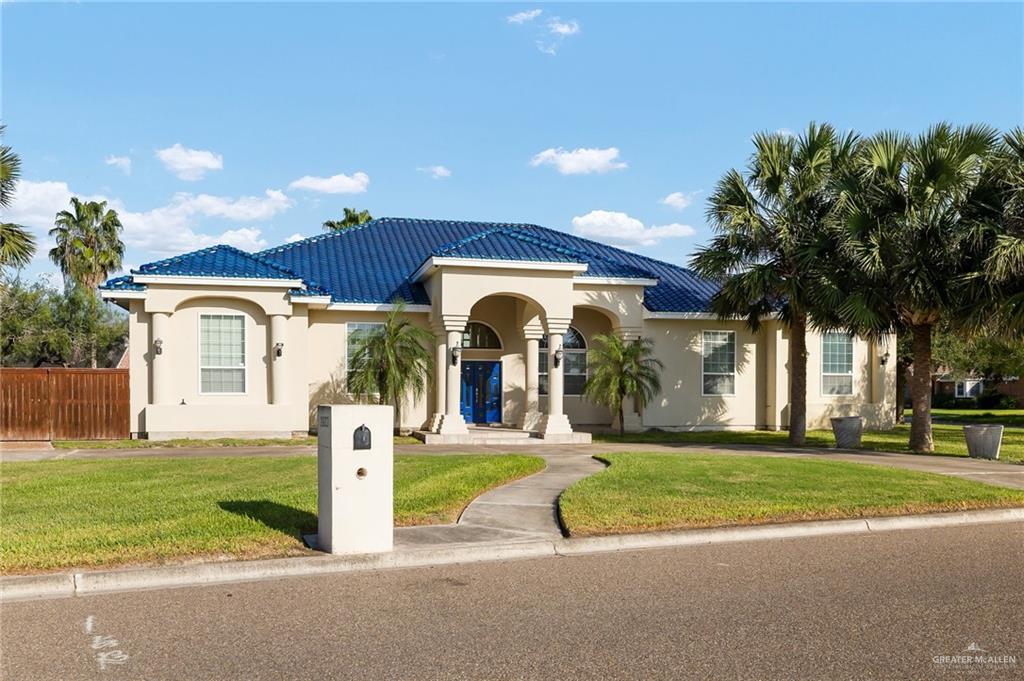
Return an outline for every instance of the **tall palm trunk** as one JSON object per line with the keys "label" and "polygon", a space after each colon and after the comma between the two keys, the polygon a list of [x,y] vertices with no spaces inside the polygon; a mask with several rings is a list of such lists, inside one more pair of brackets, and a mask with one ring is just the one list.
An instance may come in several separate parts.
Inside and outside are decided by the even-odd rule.
{"label": "tall palm trunk", "polygon": [[624,409],[623,405],[624,401],[624,396],[620,396],[618,403],[618,411],[619,429],[619,433],[620,437],[624,438],[625,431],[624,420]]}
{"label": "tall palm trunk", "polygon": [[790,399],[789,443],[798,446],[805,444],[806,434],[807,406],[806,402],[807,384],[807,360],[806,339],[807,317],[806,313],[800,312],[795,314],[790,327],[789,351]]}
{"label": "tall palm trunk", "polygon": [[910,448],[916,452],[932,452],[934,448],[930,415],[931,405],[931,347],[932,325],[926,323],[911,325],[913,353],[913,372],[909,381],[912,406],[912,416],[910,442]]}
{"label": "tall palm trunk", "polygon": [[898,359],[896,366],[896,385],[895,408],[895,425],[903,424],[904,414],[904,397],[906,389],[907,380],[909,365],[902,359]]}

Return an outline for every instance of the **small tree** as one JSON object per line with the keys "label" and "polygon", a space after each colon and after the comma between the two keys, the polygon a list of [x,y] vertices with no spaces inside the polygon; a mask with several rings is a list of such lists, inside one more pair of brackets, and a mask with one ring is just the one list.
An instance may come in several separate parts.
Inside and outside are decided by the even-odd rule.
{"label": "small tree", "polygon": [[351,358],[347,384],[347,392],[367,400],[375,396],[379,405],[391,404],[395,407],[396,425],[401,425],[400,412],[402,401],[411,393],[415,399],[421,398],[426,389],[433,360],[429,347],[434,342],[434,336],[430,331],[414,324],[403,316],[405,305],[401,302],[396,302],[382,326],[365,332],[359,332]]}
{"label": "small tree", "polygon": [[625,431],[623,401],[628,396],[633,398],[637,410],[642,411],[648,402],[662,390],[659,373],[664,367],[663,363],[653,356],[653,342],[647,337],[628,342],[613,333],[594,336],[588,355],[589,377],[584,387],[584,396],[594,403],[608,407],[618,415],[620,437]]}
{"label": "small tree", "polygon": [[366,210],[358,210],[354,208],[344,207],[344,217],[340,220],[328,220],[323,223],[324,231],[340,231],[369,222],[373,219],[372,215]]}

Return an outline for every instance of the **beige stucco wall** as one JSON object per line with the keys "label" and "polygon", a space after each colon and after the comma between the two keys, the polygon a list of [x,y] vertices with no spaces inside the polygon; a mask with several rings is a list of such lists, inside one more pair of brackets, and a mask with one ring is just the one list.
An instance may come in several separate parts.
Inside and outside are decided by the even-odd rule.
{"label": "beige stucco wall", "polygon": [[[130,376],[132,431],[157,437],[235,433],[286,434],[310,427],[312,405],[349,401],[344,384],[348,322],[384,321],[385,312],[312,309],[290,302],[281,288],[150,285],[146,300],[129,300]],[[788,420],[787,332],[776,322],[767,322],[757,334],[748,330],[744,323],[694,319],[643,319],[641,287],[574,282],[570,272],[521,272],[514,270],[455,268],[442,271],[425,282],[435,300],[433,313],[408,313],[417,325],[436,332],[445,317],[483,322],[494,329],[503,343],[502,350],[465,350],[463,360],[496,359],[502,362],[503,423],[518,423],[525,399],[524,324],[540,323],[551,309],[561,323],[569,319],[590,344],[595,334],[632,329],[654,340],[656,356],[663,362],[662,391],[642,413],[642,427],[670,429],[743,429],[784,427]],[[808,336],[808,427],[827,428],[831,415],[861,414],[872,428],[892,426],[895,391],[895,360],[882,364],[879,356],[896,353],[892,337],[873,342],[857,338],[854,345],[854,396],[821,395],[821,337],[812,331]],[[199,392],[198,342],[199,314],[244,314],[246,321],[247,391],[242,395],[204,395]],[[701,396],[701,332],[718,329],[737,332],[736,394],[732,396]],[[169,313],[161,357],[169,387],[167,404],[152,405],[152,313]],[[270,314],[285,316],[285,352],[280,360],[287,383],[282,404],[272,404]],[[565,396],[564,409],[573,426],[606,426],[612,421],[609,412],[576,396]],[[424,397],[401,405],[401,427],[422,429],[436,411],[433,371]],[[547,398],[542,395],[540,407],[546,409]]]}
{"label": "beige stucco wall", "polygon": [[[325,310],[313,309],[308,314],[307,369],[303,385],[307,395],[307,421],[311,429],[315,424],[315,409],[318,404],[343,404],[352,402],[352,398],[345,389],[348,322],[383,322],[387,316],[385,312]],[[420,400],[414,399],[411,395],[399,409],[400,426],[405,429],[419,429],[423,427],[432,412],[434,395],[430,382]],[[425,313],[409,313],[408,318],[419,326],[429,329],[429,316]]]}

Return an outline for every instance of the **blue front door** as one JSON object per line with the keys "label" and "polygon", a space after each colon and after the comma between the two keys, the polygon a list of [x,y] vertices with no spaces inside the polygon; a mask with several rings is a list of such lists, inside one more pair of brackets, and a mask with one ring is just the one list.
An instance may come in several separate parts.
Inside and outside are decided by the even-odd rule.
{"label": "blue front door", "polygon": [[461,399],[462,415],[467,423],[501,423],[501,365],[499,361],[462,361]]}

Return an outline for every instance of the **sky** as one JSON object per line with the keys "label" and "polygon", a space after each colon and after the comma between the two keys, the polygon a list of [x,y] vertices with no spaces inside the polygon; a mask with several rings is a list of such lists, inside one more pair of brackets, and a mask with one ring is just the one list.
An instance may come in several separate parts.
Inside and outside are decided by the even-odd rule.
{"label": "sky", "polygon": [[940,120],[989,123],[1003,130],[1024,123],[1024,4],[685,3],[681,4],[119,4],[1,4],[0,118],[7,126],[5,141],[22,157],[22,180],[3,220],[26,225],[38,235],[41,249],[25,274],[52,276],[47,231],[72,196],[107,200],[122,216],[127,268],[222,242],[253,251],[322,232],[322,221],[340,217],[344,205],[369,210],[372,215],[537,223],[682,264],[712,234],[704,218],[706,198],[725,171],[745,165],[755,131],[798,132],[813,120],[868,134],[887,128],[918,132]]}

